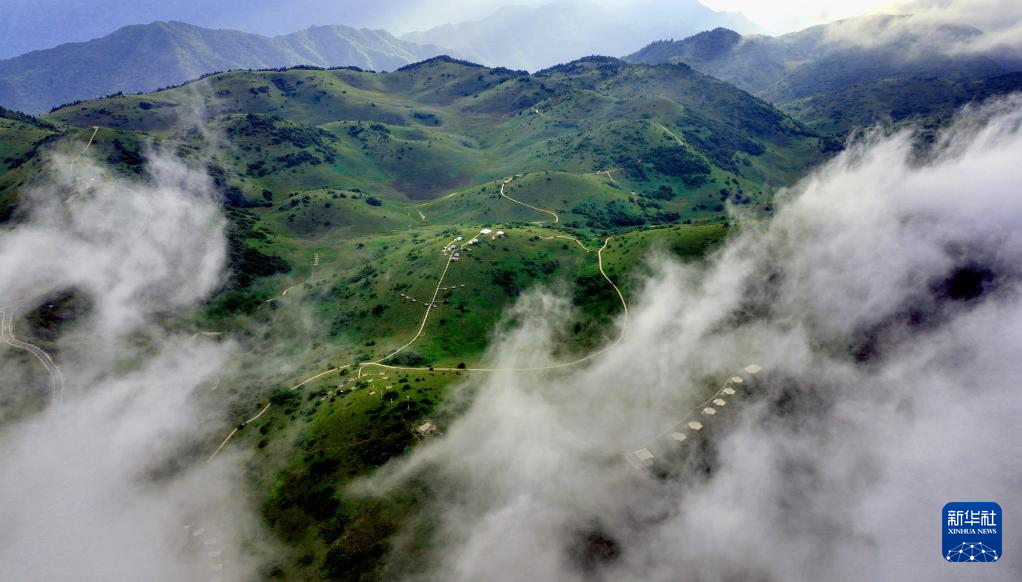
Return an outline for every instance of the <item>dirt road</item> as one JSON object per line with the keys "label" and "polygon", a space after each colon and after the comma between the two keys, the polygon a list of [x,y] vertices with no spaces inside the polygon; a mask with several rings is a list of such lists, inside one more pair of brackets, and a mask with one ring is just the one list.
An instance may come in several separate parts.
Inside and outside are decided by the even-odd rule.
{"label": "dirt road", "polygon": [[51,377],[51,398],[54,403],[59,402],[62,396],[64,381],[60,370],[50,355],[40,348],[32,344],[18,340],[14,334],[14,317],[13,310],[0,310],[0,341],[15,348],[27,351],[36,357],[45,368]]}

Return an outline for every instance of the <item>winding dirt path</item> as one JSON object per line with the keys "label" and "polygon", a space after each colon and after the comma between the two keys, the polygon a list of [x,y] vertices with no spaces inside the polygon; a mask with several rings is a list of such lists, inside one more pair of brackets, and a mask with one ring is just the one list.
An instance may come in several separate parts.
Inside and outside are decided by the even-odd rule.
{"label": "winding dirt path", "polygon": [[623,319],[621,330],[616,339],[599,350],[583,357],[572,361],[542,366],[531,367],[489,368],[408,367],[388,365],[381,363],[415,342],[414,339],[393,354],[373,362],[361,364],[358,369],[360,377],[364,368],[373,367],[404,371],[439,371],[446,372],[450,371],[491,372],[531,372],[561,369],[576,366],[594,359],[616,346],[622,341],[627,329],[629,313],[627,303],[621,290],[607,274],[603,266],[602,253],[608,246],[613,237],[608,237],[601,248],[596,250],[590,249],[575,238],[563,235],[558,235],[551,237],[539,237],[548,240],[557,238],[570,239],[588,253],[596,253],[600,272],[603,277],[614,290],[620,300],[623,311]]}
{"label": "winding dirt path", "polygon": [[207,460],[208,463],[213,460],[217,455],[237,433],[240,429],[257,420],[265,414],[272,407],[272,402],[268,402],[255,416],[241,423],[240,427],[235,427],[225,438]]}
{"label": "winding dirt path", "polygon": [[559,216],[556,212],[537,207],[520,201],[508,196],[505,192],[505,188],[515,177],[511,177],[502,182],[500,188],[500,195],[505,198],[513,202],[537,211],[549,214],[554,217],[554,224],[559,223]]}
{"label": "winding dirt path", "polygon": [[[345,366],[336,367],[317,374],[288,388],[288,392],[293,392],[313,381],[321,378],[332,373],[338,372],[346,368],[352,367],[346,364]],[[235,427],[223,440],[220,444],[207,460],[207,463],[212,461],[217,455],[231,440],[239,431],[239,427]],[[242,428],[262,417],[272,406],[272,402],[268,402],[255,416],[241,423],[240,427]]]}
{"label": "winding dirt path", "polygon": [[51,377],[51,399],[55,404],[61,400],[64,384],[62,373],[51,356],[40,348],[32,344],[18,340],[15,336],[13,327],[14,319],[13,311],[7,310],[0,310],[0,341],[15,348],[27,351],[36,357],[45,368]]}
{"label": "winding dirt path", "polygon": [[[14,308],[0,309],[0,341],[17,349],[21,349],[29,352],[37,358],[51,376],[51,401],[57,403],[61,400],[64,387],[64,381],[62,373],[52,357],[44,350],[32,344],[18,340],[14,334]],[[100,126],[92,126],[92,133],[83,149],[69,162],[69,172],[73,177],[75,164],[85,155],[93,143],[100,129]],[[80,194],[76,191],[65,203],[69,203]]]}
{"label": "winding dirt path", "polygon": [[[443,270],[437,282],[434,293],[430,301],[426,306],[426,310],[418,330],[415,336],[405,344],[382,358],[373,363],[378,363],[386,360],[398,354],[416,342],[422,334],[428,321],[431,311],[435,308],[436,300],[443,282],[454,258],[454,251],[447,254],[447,259]],[[447,245],[448,248],[455,241],[451,241]]]}
{"label": "winding dirt path", "polygon": [[544,113],[537,107],[533,107],[532,110],[537,115],[546,119],[557,121],[576,122],[581,120],[572,118],[567,118],[551,116]]}
{"label": "winding dirt path", "polygon": [[617,184],[617,181],[613,178],[613,173],[621,171],[623,170],[620,168],[612,168],[612,169],[597,171],[596,174],[599,175],[605,175],[609,179],[612,184]]}
{"label": "winding dirt path", "polygon": [[87,143],[82,150],[75,158],[70,161],[69,170],[73,173],[75,164],[84,156],[93,143],[97,134],[100,129],[100,126],[92,126],[91,128],[93,132],[89,139]]}
{"label": "winding dirt path", "polygon": [[280,298],[286,297],[289,292],[311,281],[315,275],[315,268],[319,266],[320,262],[320,257],[319,253],[314,253],[311,265],[313,269],[305,280],[298,282],[283,290],[283,292],[279,295],[266,300],[262,303],[270,303]]}
{"label": "winding dirt path", "polygon": [[663,125],[658,122],[650,122],[655,126],[665,132],[676,141],[679,145],[686,146],[687,144],[681,139],[672,131]]}
{"label": "winding dirt path", "polygon": [[[590,249],[576,238],[564,235],[556,235],[551,237],[540,237],[546,240],[559,238],[571,240],[586,252],[596,254],[601,275],[614,290],[621,302],[623,313],[623,321],[620,332],[615,340],[597,351],[572,361],[542,366],[503,368],[488,368],[408,367],[383,364],[386,360],[400,353],[416,342],[422,335],[435,306],[437,298],[453,260],[453,252],[448,253],[447,260],[436,284],[433,296],[428,304],[419,328],[415,336],[405,344],[378,360],[359,364],[357,377],[361,378],[367,368],[375,367],[387,370],[407,371],[476,372],[532,372],[554,370],[573,367],[590,361],[609,351],[623,340],[628,324],[628,306],[623,293],[605,271],[602,256],[613,237],[608,237],[599,249]],[[242,428],[262,417],[271,407],[272,403],[268,403],[258,414],[242,423],[228,434],[206,461],[211,462]],[[352,366],[347,365],[329,369],[306,379],[289,388],[289,392],[294,391],[322,377]],[[446,243],[444,249],[448,248],[457,241],[457,236]],[[508,183],[514,178],[510,178],[502,184]],[[545,212],[553,212],[542,209],[536,209]]]}
{"label": "winding dirt path", "polygon": [[[443,371],[506,372],[530,372],[568,368],[588,362],[604,354],[622,342],[629,323],[629,305],[620,289],[603,267],[603,253],[607,248],[613,236],[608,236],[599,250],[590,249],[579,239],[565,235],[555,235],[541,238],[564,238],[570,240],[588,253],[596,253],[600,273],[614,291],[621,303],[622,317],[621,327],[616,339],[599,350],[584,357],[567,362],[542,366],[497,368],[475,367],[468,368],[395,366],[381,363],[406,350],[420,339],[436,303],[436,299],[454,260],[454,253],[449,253],[444,268],[436,282],[431,298],[414,337],[401,347],[374,361],[358,364],[358,377],[362,377],[366,368],[373,367],[385,369],[407,371]],[[556,212],[527,204],[508,195],[506,188],[518,176],[513,176],[501,182],[500,195],[515,204],[555,217],[553,224],[560,224],[560,217]],[[503,116],[502,120],[525,109],[545,119],[561,121],[577,121],[547,116],[536,104],[511,111]],[[294,391],[328,374],[349,366],[341,366],[316,374],[291,387],[288,391]],[[208,460],[213,460],[238,432],[236,427],[224,440]],[[681,144],[686,144],[676,134],[657,122],[650,122]],[[258,414],[241,423],[241,428],[261,417],[270,407],[269,402]],[[616,183],[612,174],[620,168],[598,171],[596,175],[604,175],[612,182]],[[454,196],[459,192],[453,192],[443,197],[415,206],[420,208]],[[446,250],[455,242],[456,238],[444,245]],[[718,392],[707,402],[720,398]]]}
{"label": "winding dirt path", "polygon": [[[92,126],[93,132],[85,146],[71,161],[69,165],[69,172],[72,176],[73,183],[77,184],[78,179],[74,174],[74,169],[75,165],[87,152],[93,143],[100,129],[100,126]],[[64,203],[70,203],[79,196],[80,192],[76,189],[72,196],[67,199]]]}

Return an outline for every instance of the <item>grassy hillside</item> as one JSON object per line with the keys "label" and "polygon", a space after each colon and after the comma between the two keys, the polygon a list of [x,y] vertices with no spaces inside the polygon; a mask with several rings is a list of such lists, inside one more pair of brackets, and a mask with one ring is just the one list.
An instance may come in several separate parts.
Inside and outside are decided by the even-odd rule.
{"label": "grassy hillside", "polygon": [[[826,141],[763,101],[683,65],[630,65],[614,59],[590,58],[531,74],[438,58],[387,73],[310,69],[219,73],[189,85],[145,95],[116,96],[69,106],[38,119],[11,115],[0,122],[6,153],[0,184],[8,214],[17,219],[19,194],[39,176],[51,150],[77,152],[96,133],[87,155],[132,179],[144,179],[146,148],[165,148],[209,174],[226,203],[231,278],[203,307],[168,324],[190,333],[201,330],[226,334],[241,346],[239,366],[208,395],[229,413],[209,439],[211,451],[232,425],[240,428],[229,445],[252,450],[252,482],[267,521],[289,550],[265,575],[282,579],[376,579],[388,553],[387,538],[415,505],[417,491],[374,502],[347,496],[343,486],[425,439],[417,429],[430,421],[443,430],[452,410],[442,405],[451,385],[469,375],[486,373],[488,346],[511,324],[507,309],[531,290],[547,289],[569,300],[572,314],[562,329],[558,362],[585,359],[620,333],[613,323],[634,293],[647,258],[663,253],[696,262],[729,234],[728,204],[769,214],[775,189],[791,183],[826,156]],[[93,185],[73,183],[53,195],[87,199]],[[198,118],[208,131],[193,130]]]}
{"label": "grassy hillside", "polygon": [[303,69],[217,74],[191,85],[149,95],[119,96],[63,108],[45,118],[67,126],[97,126],[174,138],[179,118],[200,103],[214,128],[237,140],[239,150],[223,161],[224,174],[254,203],[260,203],[264,188],[277,194],[281,189],[358,188],[372,195],[397,200],[426,200],[522,171],[564,170],[582,174],[619,168],[614,181],[629,193],[655,190],[666,184],[679,193],[720,191],[725,177],[750,181],[742,190],[745,196],[754,182],[771,187],[793,180],[809,162],[823,158],[821,142],[810,131],[762,101],[682,65],[632,66],[613,59],[591,58],[531,75],[502,69],[489,69],[445,58],[435,59],[383,75],[353,70]]}

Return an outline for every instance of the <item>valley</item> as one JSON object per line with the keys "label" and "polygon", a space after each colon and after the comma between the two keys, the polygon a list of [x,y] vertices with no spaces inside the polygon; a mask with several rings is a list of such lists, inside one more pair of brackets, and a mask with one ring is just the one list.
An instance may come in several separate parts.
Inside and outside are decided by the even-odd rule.
{"label": "valley", "polygon": [[[307,66],[219,73],[153,93],[117,95],[69,105],[37,118],[0,109],[0,219],[12,226],[28,223],[36,206],[53,205],[65,221],[115,185],[153,182],[173,159],[199,175],[187,176],[223,210],[226,266],[214,293],[194,308],[158,312],[155,326],[126,339],[133,352],[116,365],[128,370],[142,361],[155,332],[185,338],[187,350],[228,352],[227,362],[195,391],[204,415],[168,466],[240,464],[245,477],[238,494],[253,500],[274,556],[257,566],[263,579],[380,580],[406,574],[437,545],[426,509],[439,502],[436,484],[414,476],[382,496],[359,489],[389,464],[442,441],[493,380],[551,386],[591,370],[640,376],[664,369],[664,359],[644,353],[619,356],[628,335],[651,327],[650,316],[628,311],[638,302],[649,305],[651,273],[670,264],[697,270],[720,260],[718,252],[746,232],[756,232],[774,216],[777,197],[843,149],[837,135],[851,126],[829,125],[811,114],[802,121],[766,101],[678,62],[643,64],[593,56],[531,73],[438,57],[385,72]],[[690,379],[693,387],[660,406],[671,419],[654,419],[594,453],[605,467],[625,463],[664,482],[686,468],[711,475],[714,438],[735,423],[734,411],[753,399],[764,368],[746,358],[747,347],[716,355]],[[62,355],[95,307],[80,289],[46,289],[44,302],[2,309],[2,341],[35,356],[14,361],[23,396],[5,403],[0,420],[25,418],[78,379],[74,368],[61,369]],[[124,203],[138,206],[130,223],[103,225],[144,241],[160,207],[125,195]],[[517,332],[539,314],[552,313],[543,341],[532,347]],[[742,304],[719,327],[739,326],[769,310],[762,304]],[[753,271],[756,286],[782,285],[780,273]],[[585,526],[584,536],[600,551],[600,528]],[[643,383],[626,378],[619,384],[643,398]],[[217,550],[216,569],[241,568]]]}
{"label": "valley", "polygon": [[[443,431],[453,410],[450,390],[474,375],[560,373],[591,363],[620,341],[627,329],[628,296],[641,292],[641,272],[661,255],[699,262],[738,227],[728,207],[740,208],[750,221],[770,213],[773,193],[827,157],[824,139],[759,100],[681,65],[637,66],[606,58],[588,58],[532,75],[438,57],[388,74],[309,68],[217,74],[188,85],[151,94],[117,96],[63,108],[41,118],[5,119],[8,148],[0,183],[5,215],[19,221],[20,193],[46,165],[48,152],[68,151],[70,182],[55,191],[68,205],[87,200],[104,179],[80,174],[95,161],[132,180],[147,175],[146,157],[164,149],[204,170],[227,209],[230,279],[203,308],[167,323],[187,334],[200,332],[213,342],[234,341],[242,347],[236,364],[202,398],[228,411],[225,431],[205,426],[207,449],[193,455],[209,462],[235,448],[251,451],[255,491],[263,490],[267,522],[293,549],[281,572],[375,570],[383,556],[378,546],[410,507],[400,500],[371,502],[343,495],[345,484],[427,437],[418,428],[432,426]],[[490,361],[491,346],[519,319],[511,306],[539,288],[570,297],[571,325],[559,331],[555,359],[521,365]]]}
{"label": "valley", "polygon": [[830,581],[951,579],[959,561],[979,561],[983,580],[1016,580],[1020,562],[991,518],[1010,521],[1018,501],[1020,399],[1011,379],[1022,377],[1022,203],[1022,6],[999,0],[755,2],[751,0],[308,0],[302,1],[9,0],[0,27],[0,470],[1,578],[22,581],[384,582]]}

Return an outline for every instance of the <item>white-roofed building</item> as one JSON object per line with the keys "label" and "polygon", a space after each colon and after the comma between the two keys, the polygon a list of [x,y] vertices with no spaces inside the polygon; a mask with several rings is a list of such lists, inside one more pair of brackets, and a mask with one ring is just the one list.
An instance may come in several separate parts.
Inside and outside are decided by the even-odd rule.
{"label": "white-roofed building", "polygon": [[655,457],[651,451],[647,448],[643,448],[628,454],[627,457],[630,464],[637,469],[649,466],[653,464]]}

